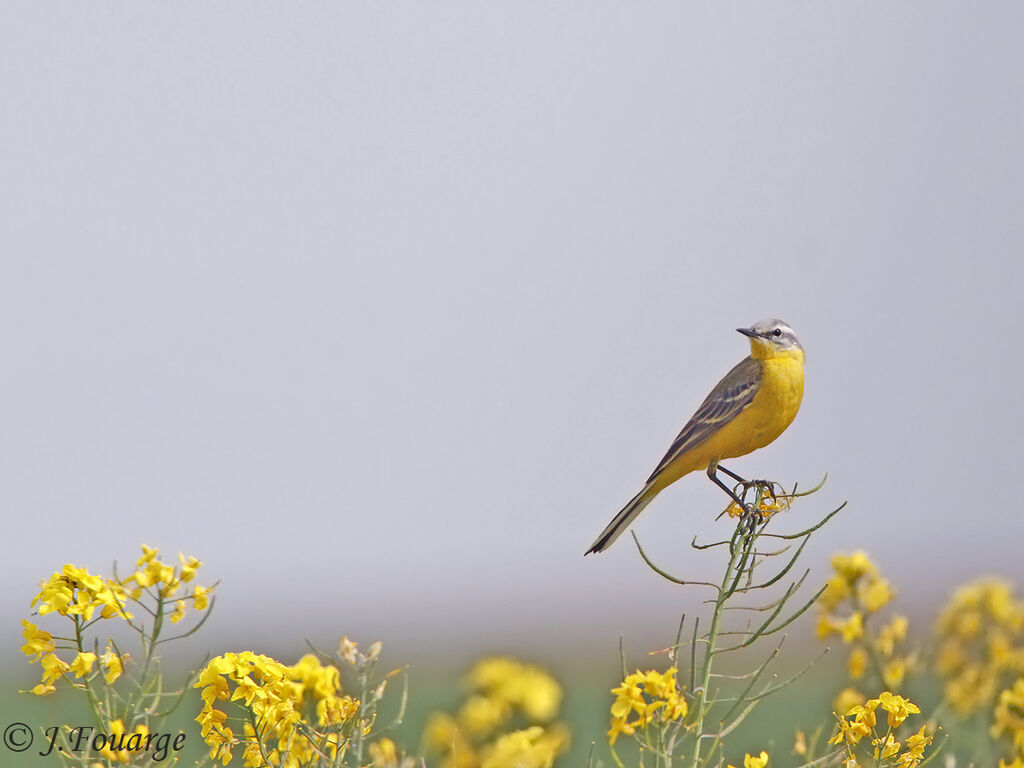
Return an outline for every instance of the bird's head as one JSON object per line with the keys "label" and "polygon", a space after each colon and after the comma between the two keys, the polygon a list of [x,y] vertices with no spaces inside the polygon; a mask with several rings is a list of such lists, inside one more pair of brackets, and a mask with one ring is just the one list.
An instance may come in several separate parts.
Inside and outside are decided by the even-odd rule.
{"label": "bird's head", "polygon": [[761,320],[748,328],[738,328],[737,331],[750,338],[752,358],[765,359],[780,357],[788,357],[797,358],[802,362],[804,358],[803,348],[792,329],[787,323],[777,319]]}

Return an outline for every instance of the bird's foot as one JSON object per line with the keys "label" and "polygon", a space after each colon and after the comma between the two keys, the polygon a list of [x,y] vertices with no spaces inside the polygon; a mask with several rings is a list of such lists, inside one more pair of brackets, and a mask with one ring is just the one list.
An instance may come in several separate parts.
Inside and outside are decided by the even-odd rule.
{"label": "bird's foot", "polygon": [[751,505],[745,505],[745,510],[741,518],[741,524],[744,530],[744,535],[749,536],[753,536],[756,532],[757,527],[764,522],[765,517],[760,510],[756,509]]}
{"label": "bird's foot", "polygon": [[769,480],[753,479],[742,483],[744,495],[751,490],[760,491],[762,496],[770,496],[773,501],[776,501],[775,483]]}

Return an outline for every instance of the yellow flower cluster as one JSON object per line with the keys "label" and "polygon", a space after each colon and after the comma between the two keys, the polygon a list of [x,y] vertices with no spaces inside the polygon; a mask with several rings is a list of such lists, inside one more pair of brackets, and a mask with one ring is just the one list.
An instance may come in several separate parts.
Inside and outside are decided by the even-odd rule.
{"label": "yellow flower cluster", "polygon": [[[70,674],[79,679],[88,679],[92,673],[97,658],[96,654],[89,652],[78,652],[70,664],[57,657],[52,636],[29,621],[22,619],[23,635],[26,641],[21,650],[28,656],[31,662],[39,661],[43,670],[42,682],[33,687],[30,692],[40,696],[50,694],[56,690],[55,684],[57,680]],[[108,683],[113,683],[121,674],[123,669],[121,656],[108,646],[100,659],[103,675]]]}
{"label": "yellow flower cluster", "polygon": [[98,609],[102,618],[120,617],[131,618],[131,614],[126,612],[125,608],[128,592],[120,582],[106,579],[89,573],[87,569],[66,564],[61,571],[55,573],[41,584],[41,590],[31,602],[32,607],[38,606],[39,615],[44,616],[50,613],[56,613],[63,616],[79,616],[89,622]]}
{"label": "yellow flower cluster", "polygon": [[[143,553],[137,564],[137,570],[124,580],[110,579],[89,573],[87,569],[68,564],[41,583],[40,591],[31,602],[40,616],[55,614],[69,618],[76,624],[77,645],[65,645],[58,649],[51,634],[26,620],[22,620],[24,643],[22,650],[32,662],[39,661],[43,669],[42,682],[30,690],[37,695],[46,695],[56,690],[55,682],[62,677],[77,685],[68,675],[86,682],[95,674],[102,674],[108,685],[117,680],[123,672],[124,657],[109,644],[101,656],[82,650],[82,633],[87,626],[104,619],[119,618],[130,623],[134,616],[128,609],[131,603],[140,604],[146,587],[155,587],[162,599],[177,593],[183,582],[191,581],[201,564],[198,560],[180,555],[181,565],[176,569],[157,560],[158,551],[142,545]],[[176,623],[185,613],[185,599],[191,599],[195,610],[204,610],[209,604],[210,589],[196,585],[190,594],[177,601],[177,607],[170,619]],[[70,663],[60,658],[56,650],[66,650],[78,652]],[[93,673],[97,659],[101,669]]]}
{"label": "yellow flower cluster", "polygon": [[562,701],[562,687],[542,668],[505,657],[487,657],[475,664],[467,677],[468,694],[455,715],[439,712],[431,716],[425,729],[424,740],[427,750],[441,754],[443,768],[546,768],[569,746],[569,732],[562,724],[546,725],[557,717]]}
{"label": "yellow flower cluster", "polygon": [[[296,766],[307,763],[320,751],[334,755],[344,741],[337,726],[357,716],[360,708],[359,702],[340,693],[340,673],[336,667],[323,665],[312,655],[305,656],[296,665],[289,667],[269,657],[247,651],[240,653],[228,653],[212,659],[202,671],[194,687],[202,688],[203,709],[196,719],[201,725],[201,735],[210,747],[210,756],[227,764],[231,760],[233,747],[242,746],[244,766]],[[241,701],[250,715],[239,737],[227,723],[229,715],[215,705],[223,701]],[[309,723],[305,713],[306,704],[315,708],[319,731]]]}
{"label": "yellow flower cluster", "polygon": [[[931,744],[932,738],[927,732],[927,726],[921,726],[918,732],[906,738],[904,742],[897,740],[895,732],[910,715],[921,713],[919,707],[901,696],[885,691],[875,698],[851,707],[844,716],[839,716],[839,729],[829,744],[842,744],[847,748],[848,764],[858,765],[853,749],[865,739],[869,737],[874,760],[887,760],[897,768],[917,768],[923,760],[926,747]],[[886,713],[887,728],[884,733],[878,733],[878,709]]]}
{"label": "yellow flower cluster", "polygon": [[834,572],[817,602],[821,610],[817,626],[817,636],[822,639],[834,634],[840,636],[844,643],[852,645],[848,666],[850,678],[858,681],[863,676],[872,657],[878,662],[880,676],[885,685],[894,688],[901,686],[912,661],[912,656],[896,654],[897,648],[907,639],[908,621],[904,616],[895,616],[872,637],[866,628],[867,621],[889,603],[895,595],[893,588],[881,575],[877,567],[862,550],[849,554],[837,554],[831,559]]}
{"label": "yellow flower cluster", "polygon": [[[547,722],[556,717],[561,705],[562,693],[561,686],[546,672],[538,666],[527,664],[505,657],[488,657],[477,662],[468,675],[468,683],[474,692],[462,711],[469,712],[474,708],[472,702],[484,699],[505,710],[505,715],[495,726],[502,724],[514,709],[521,710],[530,721]],[[463,720],[460,716],[460,721],[471,730],[475,730],[472,716]]]}
{"label": "yellow flower cluster", "polygon": [[[92,574],[86,569],[67,564],[42,584],[40,591],[31,603],[34,608],[38,602],[38,613],[42,616],[52,613],[91,621],[96,612],[104,619],[115,617],[130,619],[134,616],[127,609],[127,602],[140,600],[145,588],[153,588],[161,598],[171,597],[187,582],[192,580],[202,563],[193,557],[178,556],[182,565],[175,567],[158,560],[159,550],[142,545],[143,555],[138,559],[136,571],[123,580],[108,579]],[[204,610],[209,604],[210,589],[197,585],[190,594],[177,601],[177,610],[171,621],[177,622],[185,611],[185,599],[191,599],[196,610]]]}
{"label": "yellow flower cluster", "polygon": [[637,728],[645,727],[656,718],[662,723],[682,721],[688,713],[688,705],[680,690],[676,679],[677,667],[671,667],[662,673],[652,670],[628,674],[620,686],[611,690],[616,697],[611,707],[611,727],[608,733],[610,743],[614,744],[619,734],[632,735]]}
{"label": "yellow flower cluster", "polygon": [[945,682],[945,698],[959,714],[966,715],[991,705],[1001,687],[1018,675],[1024,674],[1024,602],[1016,599],[1012,586],[1006,582],[994,579],[983,579],[956,590],[940,614],[937,626],[940,641],[936,665]]}
{"label": "yellow flower cluster", "polygon": [[[134,584],[131,594],[133,599],[140,600],[145,589],[151,589],[163,600],[172,598],[183,588],[184,584],[193,580],[197,569],[202,565],[199,560],[179,554],[180,565],[176,567],[167,564],[158,559],[159,553],[157,549],[142,545],[143,555],[138,559],[135,572],[124,580],[124,585]],[[191,593],[183,596],[175,601],[175,608],[170,617],[171,623],[177,623],[186,615],[187,600],[191,599],[193,608],[199,612],[208,608],[211,589],[196,584],[192,589]]]}
{"label": "yellow flower cluster", "polygon": [[1012,766],[1024,765],[1024,676],[1016,681],[1012,687],[1001,692],[995,709],[991,735],[994,739],[998,739],[1005,733],[1010,737],[1014,756]]}
{"label": "yellow flower cluster", "polygon": [[[766,494],[762,498],[757,508],[762,520],[768,520],[777,513],[789,509],[792,503],[790,497],[780,493],[774,497]],[[734,518],[739,518],[743,516],[744,510],[733,501],[726,509],[728,516]]]}

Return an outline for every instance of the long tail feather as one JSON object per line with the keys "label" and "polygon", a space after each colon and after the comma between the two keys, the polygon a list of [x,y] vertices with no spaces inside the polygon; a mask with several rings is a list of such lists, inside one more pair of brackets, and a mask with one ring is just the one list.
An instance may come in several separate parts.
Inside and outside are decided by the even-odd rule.
{"label": "long tail feather", "polygon": [[653,483],[648,483],[614,518],[594,542],[585,554],[602,552],[611,546],[615,541],[629,526],[633,521],[653,499],[660,489],[656,490]]}

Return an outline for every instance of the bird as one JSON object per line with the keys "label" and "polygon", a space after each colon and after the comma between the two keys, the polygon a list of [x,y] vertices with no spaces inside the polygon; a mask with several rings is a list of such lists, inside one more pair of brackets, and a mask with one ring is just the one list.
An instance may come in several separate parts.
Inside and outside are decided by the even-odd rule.
{"label": "bird", "polygon": [[745,510],[743,503],[717,475],[718,469],[740,483],[745,480],[720,465],[720,461],[742,456],[769,445],[787,429],[796,416],[801,404],[804,385],[804,350],[790,326],[779,319],[767,319],[737,331],[750,339],[751,354],[728,372],[714,388],[680,432],[643,487],[610,522],[584,554],[598,553],[608,549],[660,492],[687,474],[701,470]]}

